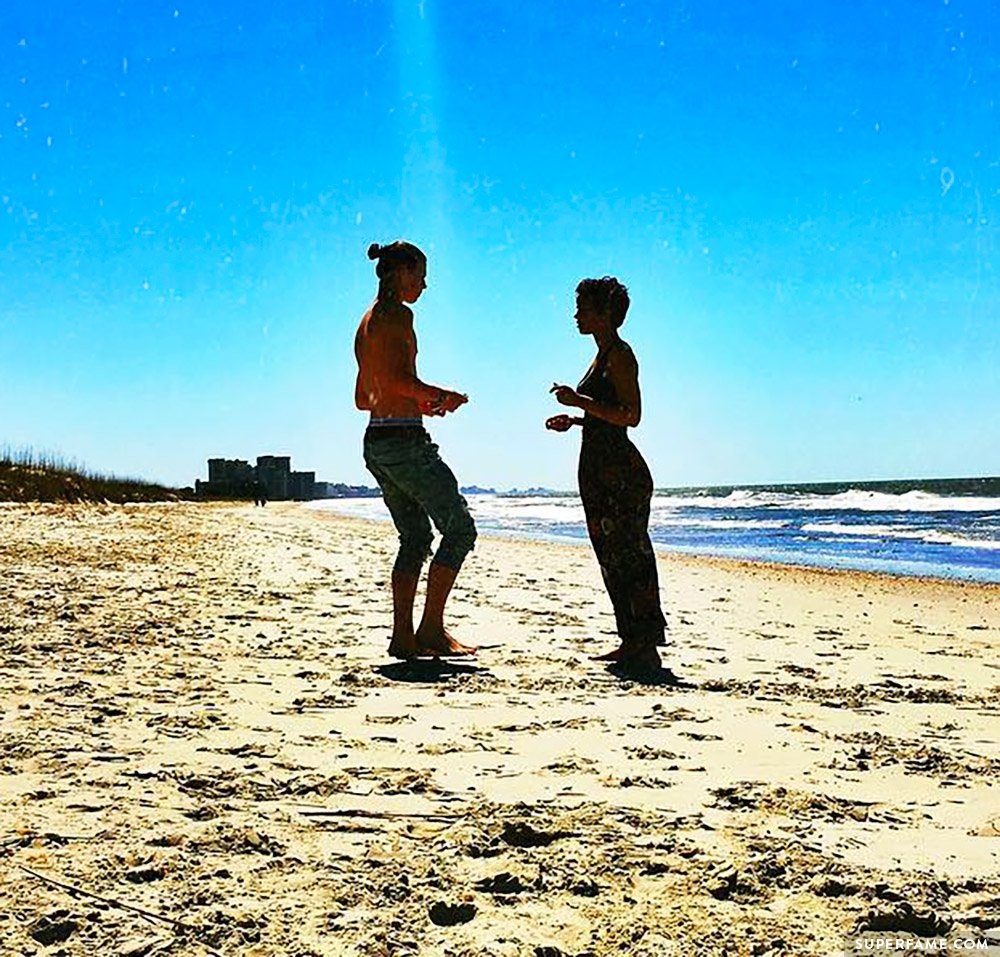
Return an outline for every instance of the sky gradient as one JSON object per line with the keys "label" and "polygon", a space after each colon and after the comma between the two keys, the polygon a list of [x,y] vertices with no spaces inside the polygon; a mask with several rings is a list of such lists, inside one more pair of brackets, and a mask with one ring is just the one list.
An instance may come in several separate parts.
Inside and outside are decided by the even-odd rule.
{"label": "sky gradient", "polygon": [[353,333],[376,288],[368,243],[408,238],[429,253],[428,289],[415,308],[421,377],[468,392],[471,402],[432,430],[462,484],[573,488],[579,433],[545,433],[552,381],[577,382],[594,350],[572,324],[574,286],[584,276],[616,275],[629,286],[633,305],[622,331],[638,355],[645,416],[633,435],[661,486],[1000,474],[1000,285],[995,270],[1000,190],[1000,28],[988,2],[891,2],[850,10],[831,2],[610,3],[581,0],[567,20],[564,5],[430,0],[169,3],[96,0],[77,9],[46,3],[0,14],[0,443],[56,451],[93,469],[184,485],[206,475],[205,458],[285,454],[323,480],[373,484],[360,459],[364,416],[353,409]]}

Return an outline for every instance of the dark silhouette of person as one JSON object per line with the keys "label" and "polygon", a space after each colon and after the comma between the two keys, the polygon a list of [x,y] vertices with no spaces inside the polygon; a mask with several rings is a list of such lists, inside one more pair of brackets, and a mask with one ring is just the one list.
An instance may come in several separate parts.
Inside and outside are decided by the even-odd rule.
{"label": "dark silhouette of person", "polygon": [[[467,395],[421,382],[416,371],[417,346],[410,304],[415,303],[426,287],[427,260],[422,251],[408,242],[398,241],[384,247],[373,243],[367,255],[377,262],[378,291],[374,303],[361,319],[354,342],[358,369],[355,392],[356,408],[371,412],[363,443],[366,466],[376,479],[399,536],[399,548],[391,576],[394,619],[389,655],[400,658],[473,655],[475,649],[459,643],[443,625],[444,607],[455,579],[476,538],[475,527],[452,470],[443,462],[423,425],[423,415],[446,415],[469,401]],[[431,521],[443,536],[429,568],[424,611],[419,626],[413,630],[413,604],[418,581],[432,543]]]}
{"label": "dark silhouette of person", "polygon": [[579,488],[590,538],[613,606],[620,647],[595,659],[610,663],[624,674],[673,674],[662,668],[657,646],[664,644],[665,620],[661,610],[656,560],[647,527],[654,484],[648,466],[626,432],[641,421],[641,404],[637,361],[629,345],[618,335],[629,306],[628,289],[613,277],[582,280],[576,289],[576,324],[580,334],[594,336],[598,352],[576,389],[556,383],[551,390],[560,404],[581,409],[584,416],[555,415],[546,420],[546,428],[562,433],[577,425],[583,428],[578,470]]}
{"label": "dark silhouette of person", "polygon": [[254,498],[256,506],[265,506],[267,501],[267,493],[265,485],[260,480],[256,480],[253,484]]}

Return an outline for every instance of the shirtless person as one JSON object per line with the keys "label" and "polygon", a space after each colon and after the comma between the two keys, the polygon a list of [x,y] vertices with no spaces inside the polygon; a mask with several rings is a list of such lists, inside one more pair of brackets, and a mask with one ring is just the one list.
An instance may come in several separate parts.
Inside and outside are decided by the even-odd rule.
{"label": "shirtless person", "polygon": [[[412,312],[406,304],[415,302],[426,287],[426,257],[416,246],[399,240],[387,246],[371,245],[367,256],[377,261],[378,293],[372,306],[361,320],[354,343],[358,369],[354,403],[371,414],[363,442],[366,466],[376,479],[399,535],[399,549],[392,573],[393,630],[388,653],[397,658],[473,655],[476,649],[460,644],[443,624],[444,607],[457,573],[476,539],[476,530],[453,473],[438,455],[438,449],[423,427],[422,415],[446,415],[468,401],[467,395],[423,383],[416,374],[416,344]],[[413,606],[418,580],[432,544],[431,520],[443,536],[430,566],[423,617],[416,631],[413,626]]]}

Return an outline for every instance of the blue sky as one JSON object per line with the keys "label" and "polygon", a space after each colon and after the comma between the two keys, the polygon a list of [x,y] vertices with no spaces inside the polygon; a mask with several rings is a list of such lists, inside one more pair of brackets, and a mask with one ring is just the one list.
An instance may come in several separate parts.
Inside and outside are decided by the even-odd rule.
{"label": "blue sky", "polygon": [[645,418],[634,434],[660,485],[999,474],[1000,465],[1000,287],[996,273],[1000,146],[995,92],[1000,86],[1000,30],[986,0],[864,5],[821,3],[576,3],[568,20],[566,4],[389,0],[293,3],[96,0],[84,5],[44,3],[0,14],[0,442],[59,452],[96,470],[186,484],[205,475],[205,458],[284,454],[325,480],[370,483],[359,453],[365,418],[353,409],[353,332],[376,287],[366,246],[404,236],[429,252],[429,289],[416,307],[422,377],[469,392],[471,403],[432,429],[463,484],[573,487],[578,436],[545,433],[552,380],[576,382],[594,350],[573,326],[573,288],[582,276],[616,275],[630,287],[633,305],[623,332],[639,356]]}

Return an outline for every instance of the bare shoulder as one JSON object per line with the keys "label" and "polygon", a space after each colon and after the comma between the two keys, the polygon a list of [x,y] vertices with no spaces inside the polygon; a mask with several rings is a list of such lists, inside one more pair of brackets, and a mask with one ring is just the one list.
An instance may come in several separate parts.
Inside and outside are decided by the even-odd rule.
{"label": "bare shoulder", "polygon": [[399,304],[376,302],[362,318],[356,336],[357,343],[363,341],[371,345],[399,339],[407,339],[413,336],[413,321],[412,313],[405,305]]}
{"label": "bare shoulder", "polygon": [[385,327],[412,327],[413,314],[409,307],[402,303],[386,302],[376,302],[369,313],[369,325]]}
{"label": "bare shoulder", "polygon": [[609,367],[619,370],[624,371],[636,370],[638,366],[637,359],[630,345],[626,341],[622,340],[608,353],[608,363]]}

